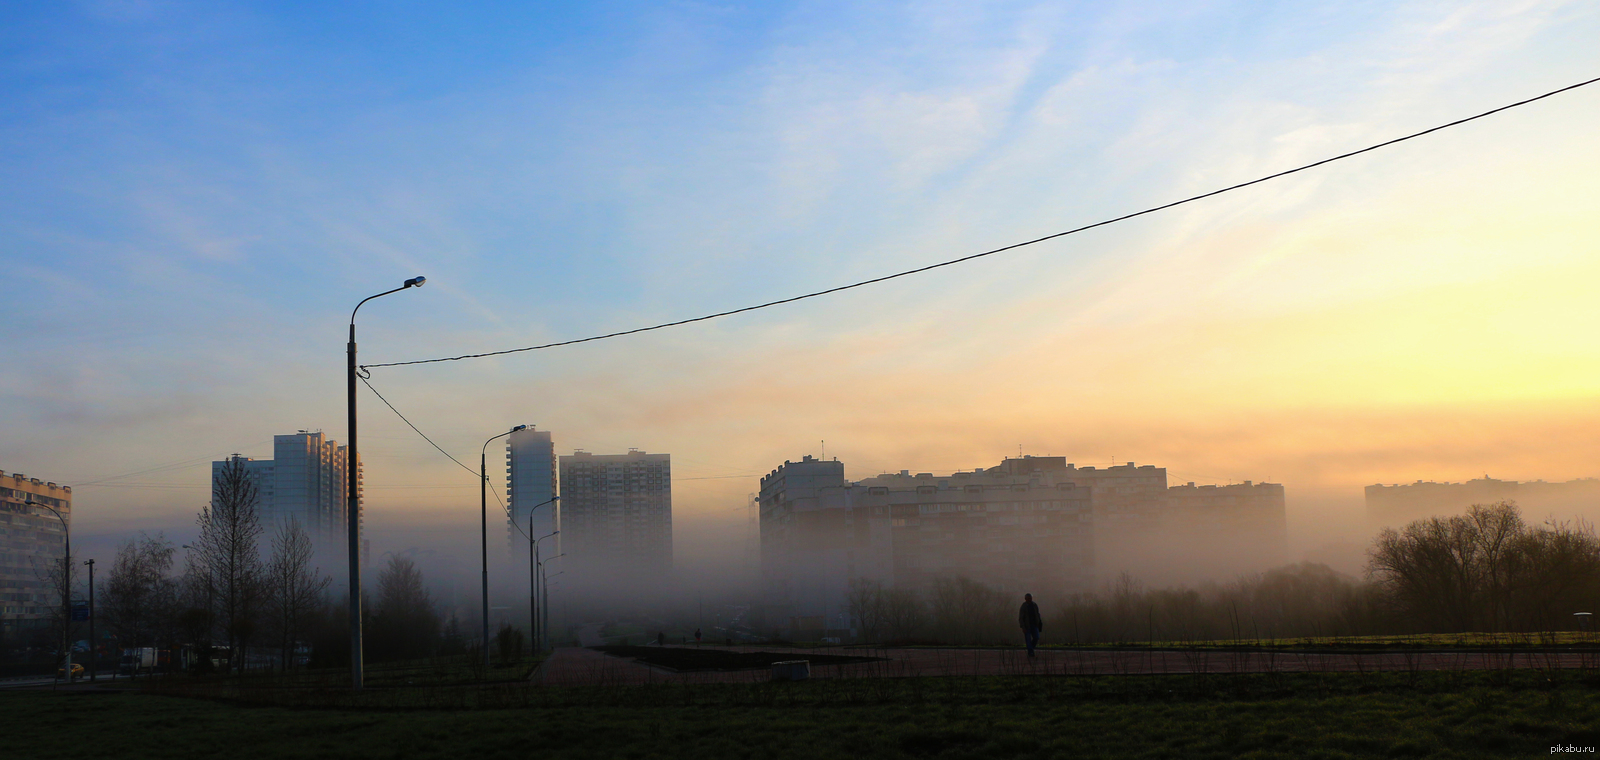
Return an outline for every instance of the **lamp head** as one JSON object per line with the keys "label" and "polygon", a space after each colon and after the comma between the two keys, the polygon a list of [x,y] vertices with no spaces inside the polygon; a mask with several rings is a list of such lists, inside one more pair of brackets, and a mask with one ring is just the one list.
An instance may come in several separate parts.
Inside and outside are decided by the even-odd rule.
{"label": "lamp head", "polygon": [[529,427],[525,424],[521,425],[518,425],[512,428],[510,432],[515,432],[523,430]]}
{"label": "lamp head", "polygon": [[419,287],[425,284],[426,278],[422,276],[418,276],[405,281],[403,287],[407,288],[414,287]]}

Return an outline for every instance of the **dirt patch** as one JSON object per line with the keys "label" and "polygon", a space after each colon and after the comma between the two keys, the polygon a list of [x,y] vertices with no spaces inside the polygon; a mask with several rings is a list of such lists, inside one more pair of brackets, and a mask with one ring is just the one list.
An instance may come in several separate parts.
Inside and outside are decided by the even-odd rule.
{"label": "dirt patch", "polygon": [[777,661],[808,660],[812,666],[839,665],[883,661],[884,658],[801,653],[741,652],[717,649],[629,646],[612,645],[591,647],[591,649],[613,656],[631,659],[650,665],[681,672],[708,671],[729,671],[767,668]]}

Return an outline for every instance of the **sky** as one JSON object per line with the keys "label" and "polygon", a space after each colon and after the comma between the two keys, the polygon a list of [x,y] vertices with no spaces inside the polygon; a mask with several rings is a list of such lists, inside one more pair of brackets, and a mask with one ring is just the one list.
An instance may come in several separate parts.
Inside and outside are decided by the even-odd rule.
{"label": "sky", "polygon": [[[183,536],[206,497],[209,461],[234,453],[270,457],[272,435],[316,428],[344,440],[344,326],[356,301],[424,274],[428,285],[368,303],[357,322],[363,364],[507,349],[616,331],[789,297],[1039,237],[1307,163],[1600,76],[1600,7],[1585,2],[1091,3],[216,3],[121,0],[0,6],[0,255],[10,296],[1,301],[8,359],[0,371],[0,468],[75,486],[75,530],[110,541],[145,529]],[[373,369],[373,386],[462,462],[487,438],[523,422],[553,431],[559,450],[671,452],[680,564],[708,558],[738,539],[760,474],[807,454],[840,458],[849,476],[986,467],[1020,451],[1092,465],[1131,461],[1168,467],[1172,483],[1280,482],[1287,487],[1292,545],[1309,552],[1338,535],[1360,540],[1363,485],[1479,477],[1561,480],[1595,476],[1600,415],[1600,142],[1600,84],[1367,155],[1183,207],[913,277],[719,320],[595,343],[469,361]],[[362,389],[367,524],[377,540],[409,527],[474,528],[477,485]]]}

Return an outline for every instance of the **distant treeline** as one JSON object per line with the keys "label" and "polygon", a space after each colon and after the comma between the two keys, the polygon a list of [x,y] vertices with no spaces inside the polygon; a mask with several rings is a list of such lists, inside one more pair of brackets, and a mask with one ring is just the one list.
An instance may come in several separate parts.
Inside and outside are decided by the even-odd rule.
{"label": "distant treeline", "polygon": [[[260,497],[257,484],[240,460],[233,459],[214,476],[212,499],[198,514],[199,538],[184,548],[182,568],[175,567],[180,550],[162,536],[143,536],[121,544],[113,561],[97,579],[97,620],[99,636],[109,635],[111,656],[122,649],[148,647],[169,650],[171,666],[179,667],[185,650],[194,669],[292,668],[309,660],[329,664],[349,662],[348,598],[330,599],[331,578],[312,565],[313,543],[305,529],[292,519],[279,524],[267,536],[259,515]],[[422,657],[463,649],[455,625],[443,626],[420,572],[408,557],[393,556],[378,575],[375,599],[362,595],[366,658],[373,661]],[[61,641],[86,639],[87,624],[69,620],[58,610],[49,625],[0,644],[0,653],[9,659],[35,660],[41,653],[60,658]],[[62,565],[52,563],[42,571],[56,590],[75,587],[76,577],[63,578]]]}
{"label": "distant treeline", "polygon": [[[1526,524],[1513,502],[1472,506],[1463,516],[1430,518],[1379,533],[1368,552],[1366,578],[1354,578],[1313,562],[1287,565],[1225,583],[1207,583],[1192,587],[1148,589],[1126,573],[1097,591],[1041,601],[1045,619],[1043,642],[1061,644],[1243,640],[1433,633],[1571,630],[1574,612],[1591,612],[1600,602],[1600,545],[1592,526],[1584,523]],[[852,582],[846,605],[859,640],[874,643],[1000,644],[1020,641],[1017,613],[1020,600],[972,579],[958,576],[938,579],[925,595],[860,578]]]}

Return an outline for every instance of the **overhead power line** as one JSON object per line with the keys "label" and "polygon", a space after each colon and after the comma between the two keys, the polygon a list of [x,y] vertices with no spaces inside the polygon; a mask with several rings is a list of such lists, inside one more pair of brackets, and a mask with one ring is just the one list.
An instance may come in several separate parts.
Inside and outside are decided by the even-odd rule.
{"label": "overhead power line", "polygon": [[[367,378],[358,374],[363,383],[398,417],[420,436],[448,459],[473,475],[475,479],[483,477],[481,473],[474,471],[451,455],[418,428],[384,397],[370,382]],[[489,492],[493,494],[507,516],[510,525],[526,538],[531,539],[526,532],[522,530],[496,489],[488,488]]]}
{"label": "overhead power line", "polygon": [[1599,82],[1597,77],[1424,130],[1286,170],[1197,195],[1030,240],[909,270],[769,302],[676,321],[577,339],[498,351],[418,360],[362,365],[363,369],[435,363],[488,357],[546,349],[602,340],[690,324],[796,302],[917,274],[1013,250],[1151,214],[1284,177],[1444,130]]}

